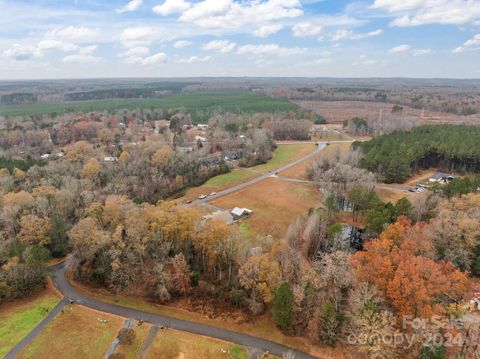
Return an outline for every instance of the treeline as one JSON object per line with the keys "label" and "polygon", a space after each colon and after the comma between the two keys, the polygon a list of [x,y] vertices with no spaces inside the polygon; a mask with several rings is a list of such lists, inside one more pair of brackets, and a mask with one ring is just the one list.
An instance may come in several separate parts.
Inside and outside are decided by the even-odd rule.
{"label": "treeline", "polygon": [[11,94],[3,95],[0,98],[0,104],[5,105],[11,105],[32,104],[38,101],[37,97],[33,94],[29,93],[15,93]]}
{"label": "treeline", "polygon": [[95,100],[114,99],[137,98],[152,98],[159,97],[165,94],[165,90],[157,88],[127,88],[125,89],[113,89],[99,90],[84,92],[68,93],[64,94],[64,99],[67,101],[78,101]]}
{"label": "treeline", "polygon": [[480,128],[475,126],[453,125],[430,125],[416,128],[408,132],[395,132],[391,134],[380,136],[370,141],[361,143],[354,143],[354,148],[360,148],[365,154],[360,163],[362,167],[381,175],[386,183],[402,182],[409,178],[414,171],[435,167],[447,171],[470,172],[480,172],[480,148],[478,144],[480,133]]}
{"label": "treeline", "polygon": [[6,159],[2,157],[0,157],[0,169],[6,168],[7,169],[11,172],[16,168],[22,170],[22,171],[26,171],[32,167],[35,166],[44,166],[46,162],[39,160],[35,159],[28,155],[25,159],[21,160],[15,159]]}

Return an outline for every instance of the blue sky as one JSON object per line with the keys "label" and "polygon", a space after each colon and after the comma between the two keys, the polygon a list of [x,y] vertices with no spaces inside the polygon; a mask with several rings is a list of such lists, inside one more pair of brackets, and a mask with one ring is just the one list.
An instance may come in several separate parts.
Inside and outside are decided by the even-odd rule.
{"label": "blue sky", "polygon": [[427,77],[480,78],[480,0],[186,0],[67,0],[63,1],[25,0],[8,1],[0,0],[0,79],[121,77],[257,76],[354,77]]}

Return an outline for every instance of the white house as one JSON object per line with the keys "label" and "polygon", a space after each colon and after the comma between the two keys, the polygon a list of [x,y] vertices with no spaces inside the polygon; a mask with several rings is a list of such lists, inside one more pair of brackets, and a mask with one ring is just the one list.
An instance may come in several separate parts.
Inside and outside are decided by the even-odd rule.
{"label": "white house", "polygon": [[253,213],[253,210],[247,209],[248,208],[243,208],[235,207],[235,208],[230,211],[232,212],[230,212],[235,220],[238,220],[247,217]]}
{"label": "white house", "polygon": [[197,128],[200,130],[208,130],[209,127],[208,124],[197,124]]}
{"label": "white house", "polygon": [[197,136],[199,135],[195,136],[195,141],[199,141],[200,140],[202,142],[206,142],[206,138],[201,136]]}
{"label": "white house", "polygon": [[117,162],[118,160],[118,158],[116,157],[111,157],[108,156],[104,157],[104,162],[113,163],[113,162]]}
{"label": "white house", "polygon": [[44,154],[39,157],[43,160],[47,160],[49,159],[51,155],[49,154]]}

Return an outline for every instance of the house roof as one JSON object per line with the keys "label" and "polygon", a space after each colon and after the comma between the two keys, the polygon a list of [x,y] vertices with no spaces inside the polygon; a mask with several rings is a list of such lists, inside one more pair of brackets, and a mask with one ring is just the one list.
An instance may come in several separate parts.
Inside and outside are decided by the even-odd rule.
{"label": "house roof", "polygon": [[234,207],[236,208],[232,209],[231,214],[235,216],[239,216],[240,217],[246,214],[250,214],[254,212],[253,211],[249,209],[245,208]]}

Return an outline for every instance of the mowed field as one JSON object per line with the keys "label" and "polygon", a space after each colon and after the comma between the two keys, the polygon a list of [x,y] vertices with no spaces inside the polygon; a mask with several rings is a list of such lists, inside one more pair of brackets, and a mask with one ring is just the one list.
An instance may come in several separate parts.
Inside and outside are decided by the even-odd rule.
{"label": "mowed field", "polygon": [[[19,358],[51,359],[52,358],[58,359],[62,358],[69,359],[74,358],[78,359],[101,358],[106,352],[121,328],[124,321],[122,318],[107,314],[94,311],[78,305],[65,306],[64,312],[55,317],[47,326],[24,350],[19,356]],[[108,323],[101,323],[98,319],[107,319]]]}
{"label": "mowed field", "polygon": [[253,234],[268,234],[280,237],[284,235],[289,226],[297,216],[305,214],[309,209],[318,206],[321,200],[321,196],[312,184],[297,183],[276,178],[269,178],[260,182],[255,185],[212,201],[212,204],[221,208],[245,207],[254,210],[253,216],[245,221]]}
{"label": "mowed field", "polygon": [[137,359],[141,353],[144,343],[148,335],[149,331],[151,327],[149,324],[144,323],[139,326],[136,324],[131,328],[134,330],[135,336],[132,344],[120,344],[115,352],[119,354],[123,354],[125,359]]}
{"label": "mowed field", "polygon": [[351,148],[351,143],[335,143],[329,145],[322,151],[313,157],[297,165],[279,173],[279,176],[284,176],[297,179],[307,180],[307,171],[310,166],[316,161],[326,157],[338,151],[341,153],[347,152]]}
{"label": "mowed field", "polygon": [[210,338],[183,332],[168,329],[166,330],[159,330],[151,347],[147,358],[152,359],[225,359],[248,359],[247,351],[243,347],[226,342]]}
{"label": "mowed field", "polygon": [[54,290],[49,288],[26,298],[16,300],[12,302],[0,306],[0,357],[3,357],[31,331],[56,305],[62,299]]}
{"label": "mowed field", "polygon": [[279,143],[275,151],[271,160],[264,164],[252,167],[251,170],[256,171],[263,173],[273,171],[278,168],[282,166],[298,159],[312,152],[316,149],[316,145],[312,143],[306,143],[284,144]]}
{"label": "mowed field", "polygon": [[[326,101],[306,100],[304,101],[293,101],[298,105],[306,109],[311,110],[325,117],[329,123],[343,123],[343,121],[356,117],[360,117],[369,120],[374,120],[379,118],[380,110],[385,115],[390,114],[393,104],[380,102],[344,101]],[[480,123],[480,115],[468,116],[461,116],[447,113],[430,111],[425,110],[423,123],[437,124],[440,123]],[[422,110],[412,108],[407,106],[403,106],[403,114],[407,116],[421,117]]]}

